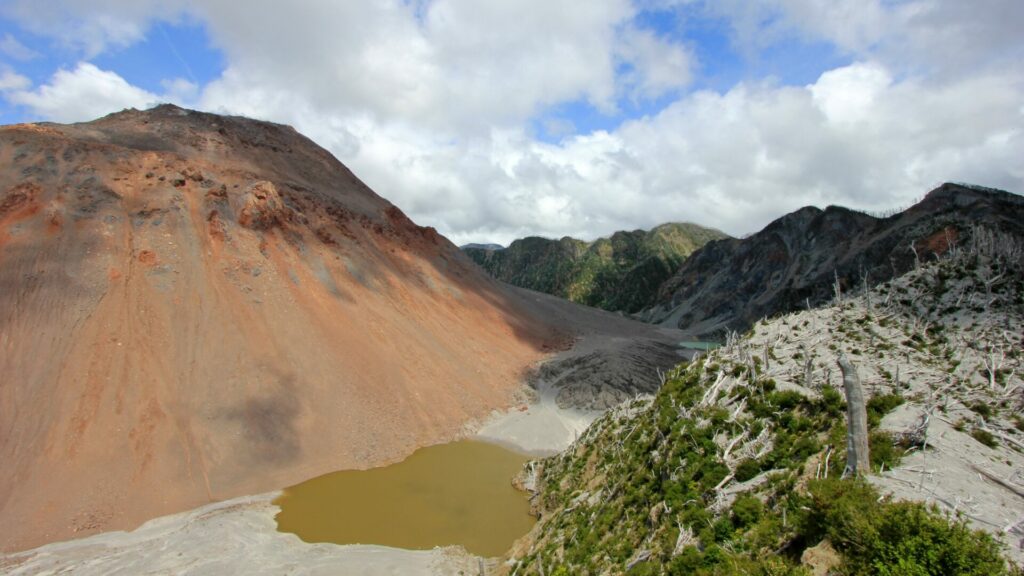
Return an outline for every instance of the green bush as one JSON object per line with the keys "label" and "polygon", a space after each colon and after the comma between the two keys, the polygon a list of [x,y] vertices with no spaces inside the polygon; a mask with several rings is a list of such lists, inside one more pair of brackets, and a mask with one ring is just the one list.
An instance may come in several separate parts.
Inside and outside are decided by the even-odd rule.
{"label": "green bush", "polygon": [[821,397],[818,403],[818,407],[826,416],[837,417],[841,415],[845,410],[845,401],[842,395],[835,387],[825,385],[821,390]]}
{"label": "green bush", "polygon": [[979,428],[974,428],[971,432],[971,436],[979,442],[990,448],[996,448],[999,444],[995,437],[989,431]]}
{"label": "green bush", "polygon": [[905,451],[901,447],[896,446],[890,433],[881,431],[872,431],[869,436],[869,450],[871,465],[873,470],[879,470],[884,465],[888,469],[892,469],[898,465]]}
{"label": "green bush", "polygon": [[997,542],[986,533],[969,529],[964,522],[944,517],[936,508],[915,502],[883,502],[874,488],[862,480],[845,480],[828,479],[809,482],[809,510],[801,521],[802,536],[809,546],[827,537],[843,556],[843,573],[853,575],[904,576],[1002,576],[1008,573]]}
{"label": "green bush", "polygon": [[777,409],[785,411],[791,410],[795,408],[805,401],[805,397],[799,392],[792,390],[785,391],[773,392],[767,396],[768,402],[774,405]]}
{"label": "green bush", "polygon": [[990,419],[992,415],[992,411],[991,407],[987,404],[979,401],[972,404],[969,407],[972,411],[980,415],[986,420]]}
{"label": "green bush", "polygon": [[764,509],[764,504],[756,497],[748,494],[744,494],[737,497],[732,507],[732,523],[737,529],[741,529],[751,526],[760,520]]}
{"label": "green bush", "polygon": [[737,482],[745,482],[755,477],[760,473],[761,469],[760,463],[756,460],[752,459],[745,459],[738,464],[734,473]]}
{"label": "green bush", "polygon": [[866,409],[867,411],[869,428],[873,428],[877,427],[883,417],[905,401],[899,394],[885,394],[883,395],[877,395],[871,398],[867,403]]}

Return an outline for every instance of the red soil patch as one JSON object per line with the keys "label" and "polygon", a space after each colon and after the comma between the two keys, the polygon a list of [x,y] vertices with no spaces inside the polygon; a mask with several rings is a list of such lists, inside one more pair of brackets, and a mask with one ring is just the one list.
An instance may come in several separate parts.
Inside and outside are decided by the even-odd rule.
{"label": "red soil patch", "polygon": [[139,252],[138,258],[139,262],[143,264],[148,266],[152,266],[156,264],[157,260],[157,255],[153,251],[149,250],[143,250]]}
{"label": "red soil patch", "polygon": [[918,250],[924,250],[936,254],[944,254],[950,250],[958,242],[960,235],[959,231],[956,227],[948,226],[917,242]]}
{"label": "red soil patch", "polygon": [[218,210],[211,210],[207,216],[208,232],[209,236],[216,241],[223,242],[226,238],[226,231],[224,223],[221,221]]}
{"label": "red soil patch", "polygon": [[25,182],[12,187],[4,195],[2,200],[0,200],[0,218],[9,214],[32,212],[38,211],[38,204],[37,199],[41,193],[41,187],[36,183]]}

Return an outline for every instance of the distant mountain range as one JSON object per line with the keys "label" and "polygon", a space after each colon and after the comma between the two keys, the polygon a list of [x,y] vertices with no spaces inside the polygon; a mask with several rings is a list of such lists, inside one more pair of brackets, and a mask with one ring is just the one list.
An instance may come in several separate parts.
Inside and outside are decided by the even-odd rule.
{"label": "distant mountain range", "polygon": [[462,250],[493,277],[511,284],[566,298],[575,302],[612,311],[637,312],[657,304],[659,290],[691,253],[710,241],[729,238],[720,231],[688,223],[667,223],[648,231],[641,230],[616,232],[610,237],[588,242],[568,237],[557,240],[535,237],[516,240],[505,250],[497,245],[465,245]]}
{"label": "distant mountain range", "polygon": [[928,193],[923,200],[906,210],[883,218],[838,206],[801,208],[776,220],[762,230],[741,240],[695,224],[666,224],[648,231],[619,232],[591,243],[567,237],[557,240],[533,237],[517,240],[505,249],[464,246],[462,250],[494,277],[506,282],[608,310],[624,311],[643,321],[681,328],[696,337],[718,340],[729,330],[744,331],[759,319],[823,303],[833,297],[837,279],[841,291],[879,284],[969,239],[977,225],[1024,238],[1024,197],[1004,191],[966,184],[946,183]]}
{"label": "distant mountain range", "polygon": [[809,206],[777,219],[761,231],[743,239],[727,239],[710,242],[690,256],[660,288],[656,304],[637,314],[643,320],[682,328],[696,335],[720,335],[727,329],[744,331],[759,319],[821,303],[833,297],[836,279],[842,290],[876,285],[913,268],[916,262],[926,261],[963,243],[978,226],[1024,237],[1024,197],[1003,191],[969,185],[946,183],[930,192],[920,203],[884,219],[833,205],[823,210]]}
{"label": "distant mountain range", "polygon": [[493,243],[469,243],[459,247],[464,250],[470,249],[489,250],[502,250],[505,248],[502,245]]}

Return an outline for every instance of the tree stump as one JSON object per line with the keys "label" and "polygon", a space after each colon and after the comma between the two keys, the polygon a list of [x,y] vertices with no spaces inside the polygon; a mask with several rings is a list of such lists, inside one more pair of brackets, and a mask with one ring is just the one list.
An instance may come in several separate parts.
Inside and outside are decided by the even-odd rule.
{"label": "tree stump", "polygon": [[863,389],[856,369],[843,353],[837,360],[843,376],[843,383],[847,404],[847,463],[843,476],[846,477],[852,475],[856,476],[865,475],[870,472],[870,463],[866,406]]}

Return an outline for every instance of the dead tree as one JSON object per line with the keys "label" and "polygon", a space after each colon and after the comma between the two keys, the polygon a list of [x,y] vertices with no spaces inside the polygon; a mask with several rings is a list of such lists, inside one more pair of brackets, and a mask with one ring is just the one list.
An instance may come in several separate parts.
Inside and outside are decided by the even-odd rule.
{"label": "dead tree", "polygon": [[809,389],[812,389],[813,379],[813,360],[805,343],[802,347],[802,353],[804,357],[804,386]]}
{"label": "dead tree", "polygon": [[994,346],[992,342],[989,342],[987,348],[987,354],[982,356],[983,363],[988,374],[989,386],[989,390],[995,390],[997,377],[1001,371],[1005,358],[1005,349],[1000,341],[998,348]]}
{"label": "dead tree", "polygon": [[841,285],[837,270],[834,268],[834,281],[833,286],[835,302],[837,306],[842,307],[842,294]]}
{"label": "dead tree", "polygon": [[862,386],[856,369],[843,353],[838,359],[838,364],[842,372],[844,391],[847,403],[847,464],[843,474],[844,478],[851,475],[857,476],[864,475],[870,472],[870,465],[866,403]]}

